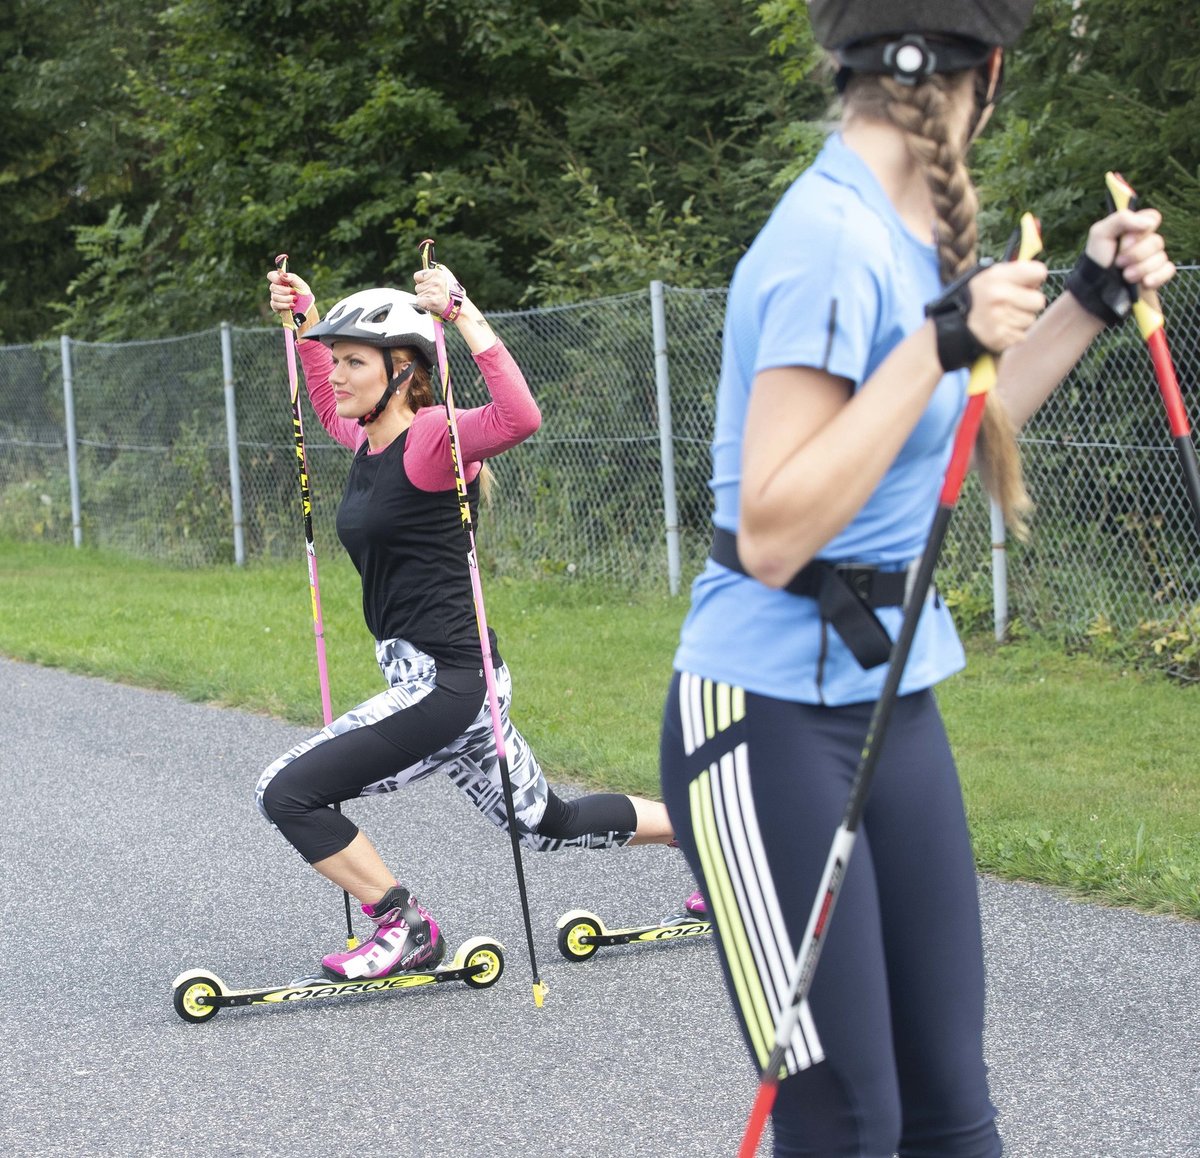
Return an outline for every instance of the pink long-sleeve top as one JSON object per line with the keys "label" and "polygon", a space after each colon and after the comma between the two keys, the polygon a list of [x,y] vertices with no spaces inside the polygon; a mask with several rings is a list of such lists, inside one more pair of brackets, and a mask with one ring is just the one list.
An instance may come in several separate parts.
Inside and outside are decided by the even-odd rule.
{"label": "pink long-sleeve top", "polygon": [[[402,639],[434,657],[440,667],[479,669],[480,643],[445,407],[437,404],[418,409],[411,425],[386,447],[371,452],[359,423],[338,417],[330,381],[333,360],[324,345],[313,341],[299,343],[310,398],[320,421],[333,438],[355,453],[337,515],[337,533],[362,578],[364,620],[377,640]],[[516,363],[499,341],[475,357],[492,401],[455,414],[473,521],[476,509],[481,462],[521,442],[540,427],[540,412]]]}
{"label": "pink long-sleeve top", "polygon": [[[466,482],[476,478],[483,460],[497,455],[523,441],[539,429],[542,416],[519,367],[503,343],[499,339],[486,350],[474,356],[492,400],[480,407],[455,411]],[[411,481],[422,489],[432,491],[451,489],[456,485],[449,443],[449,430],[444,406],[420,408],[409,430],[404,453],[404,467]],[[297,343],[309,397],[322,426],[338,442],[354,452],[366,441],[366,431],[354,420],[339,417],[329,380],[333,365],[332,356],[325,344],[312,340]]]}

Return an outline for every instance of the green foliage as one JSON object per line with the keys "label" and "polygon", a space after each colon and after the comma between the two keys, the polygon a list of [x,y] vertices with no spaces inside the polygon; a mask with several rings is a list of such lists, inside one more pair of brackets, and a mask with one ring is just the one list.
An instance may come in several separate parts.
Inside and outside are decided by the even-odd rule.
{"label": "green foliage", "polygon": [[994,609],[991,589],[984,589],[981,584],[978,588],[971,586],[957,586],[949,588],[942,593],[942,598],[951,612],[958,631],[963,635],[981,634],[994,631]]}
{"label": "green foliage", "polygon": [[674,285],[703,285],[720,275],[723,241],[694,210],[694,197],[687,197],[675,212],[670,211],[658,193],[654,166],[644,145],[628,158],[638,177],[635,188],[643,197],[638,219],[630,220],[618,205],[615,196],[602,196],[590,170],[569,162],[563,177],[568,199],[579,209],[575,226],[569,233],[552,237],[544,253],[533,261],[531,297],[560,302],[585,301],[606,295],[613,288],[639,288],[650,280],[661,280]]}
{"label": "green foliage", "polygon": [[1140,650],[1149,652],[1151,665],[1165,667],[1176,677],[1193,681],[1200,680],[1200,605],[1194,605],[1181,613],[1169,618],[1146,620],[1138,625],[1135,641]]}
{"label": "green foliage", "polygon": [[1200,106],[1200,11],[1176,4],[1154,3],[1132,7],[1121,0],[1039,0],[1032,22],[1011,54],[1009,74],[996,120],[976,146],[975,159],[985,212],[981,221],[990,251],[997,253],[1021,212],[1029,208],[1041,217],[1048,261],[1055,265],[1071,265],[1083,243],[1089,224],[1105,212],[1104,174],[1108,169],[1122,172],[1138,191],[1142,202],[1163,210],[1171,249],[1178,260],[1194,261],[1200,253],[1200,139],[1195,132]]}
{"label": "green foliage", "polygon": [[[168,44],[158,68],[134,86],[157,154],[155,164],[174,240],[204,319],[248,315],[262,299],[262,276],[280,249],[328,298],[352,287],[390,279],[405,284],[416,266],[417,242],[432,233],[463,235],[448,256],[482,301],[510,298],[515,290],[496,249],[507,239],[491,230],[491,196],[478,179],[495,148],[512,130],[511,104],[539,72],[523,47],[530,6],[469,0],[456,5],[372,0],[351,7],[334,0],[237,2],[233,0],[195,0],[174,7],[163,17]],[[535,68],[513,68],[513,55]]]}
{"label": "green foliage", "polygon": [[[188,316],[180,287],[172,282],[164,256],[162,235],[151,231],[159,206],[153,203],[136,223],[129,222],[124,207],[114,206],[102,224],[73,226],[77,251],[85,264],[79,275],[67,288],[69,303],[53,302],[51,307],[63,315],[57,331],[82,341],[119,341],[134,333],[146,338],[170,335],[179,318]],[[152,294],[153,309],[147,309],[147,290]]]}
{"label": "green foliage", "polygon": [[[653,274],[678,285],[722,284],[788,178],[811,156],[821,135],[806,122],[825,103],[824,86],[806,83],[794,66],[812,46],[794,31],[771,44],[748,0],[523,2],[372,0],[350,7],[334,0],[198,0],[141,4],[128,19],[109,4],[90,5],[85,22],[94,38],[65,36],[83,16],[81,0],[56,0],[28,71],[16,74],[31,111],[29,140],[17,137],[23,157],[33,152],[39,124],[72,124],[80,104],[43,80],[83,75],[92,128],[67,140],[66,163],[37,188],[23,174],[14,179],[28,203],[64,196],[56,221],[59,274],[36,289],[41,319],[54,302],[74,336],[93,337],[124,325],[126,338],[168,333],[170,324],[128,308],[139,299],[160,303],[159,318],[186,301],[190,328],[254,318],[262,309],[262,278],[276,252],[285,248],[326,300],[366,283],[409,279],[420,237],[436,235],[446,260],[489,308],[643,288]],[[50,331],[22,320],[13,337]],[[84,190],[78,214],[69,189]],[[105,125],[113,148],[98,148]]]}
{"label": "green foliage", "polygon": [[[491,180],[510,193],[515,223],[540,245],[525,300],[551,304],[640,289],[655,278],[677,286],[722,285],[780,193],[779,174],[799,171],[815,152],[820,135],[805,123],[826,104],[826,93],[772,61],[755,6],[742,0],[655,0],[635,6],[613,0],[583,0],[575,14],[543,22],[540,27],[556,54],[554,72],[566,84],[567,100],[559,107],[531,100],[520,108],[519,132],[490,173]],[[791,59],[800,49],[781,41],[774,51]]]}
{"label": "green foliage", "polygon": [[54,543],[69,543],[71,539],[71,515],[68,478],[63,474],[13,482],[0,488],[0,535],[19,541],[38,541]]}
{"label": "green foliage", "polygon": [[167,0],[142,0],[132,5],[109,0],[40,0],[37,4],[7,0],[0,23],[0,101],[5,111],[4,133],[0,138],[0,217],[5,224],[0,267],[7,274],[0,283],[0,341],[23,342],[50,335],[58,318],[52,308],[88,260],[72,247],[78,228],[100,225],[117,204],[136,220],[155,194],[146,171],[147,145],[125,78],[147,67],[155,52],[154,21]]}
{"label": "green foliage", "polygon": [[210,532],[214,524],[223,527],[232,525],[231,503],[228,470],[215,464],[206,427],[198,411],[180,427],[171,448],[171,465],[181,478],[184,485],[170,492],[176,496],[170,521],[165,525],[183,541],[203,544],[203,562],[208,563],[233,563],[232,543],[224,536],[214,539]]}
{"label": "green foliage", "polygon": [[[67,328],[75,337],[148,337],[226,320],[244,325],[263,314],[263,275],[282,249],[328,301],[352,288],[410,278],[420,238],[436,235],[444,258],[489,309],[560,303],[643,288],[654,277],[678,286],[721,286],[787,183],[810,161],[828,128],[831,69],[810,36],[804,0],[366,0],[350,6],[338,0],[51,0],[10,3],[0,24],[0,95],[8,112],[0,154],[0,210],[6,223],[0,292],[0,342],[28,341]],[[1024,208],[1039,213],[1052,265],[1074,259],[1091,221],[1103,212],[1103,171],[1118,168],[1167,218],[1171,252],[1184,262],[1200,254],[1200,13],[1158,2],[1132,8],[1118,0],[1040,0],[1030,28],[1010,57],[1007,92],[973,159],[983,198],[982,248],[997,253]]]}
{"label": "green foliage", "polygon": [[1134,670],[1159,673],[1185,684],[1200,683],[1200,605],[1193,605],[1169,616],[1143,619],[1131,628],[1123,628],[1113,623],[1108,616],[1101,614],[1095,617],[1078,643],[1087,653],[1104,662]]}

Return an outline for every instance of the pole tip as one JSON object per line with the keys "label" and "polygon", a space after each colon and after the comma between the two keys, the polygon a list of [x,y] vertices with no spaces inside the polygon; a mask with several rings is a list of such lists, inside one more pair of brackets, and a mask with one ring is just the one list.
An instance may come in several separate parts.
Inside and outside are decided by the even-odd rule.
{"label": "pole tip", "polygon": [[539,979],[533,983],[533,993],[535,1005],[539,1009],[543,1007],[546,994],[548,991],[547,986]]}

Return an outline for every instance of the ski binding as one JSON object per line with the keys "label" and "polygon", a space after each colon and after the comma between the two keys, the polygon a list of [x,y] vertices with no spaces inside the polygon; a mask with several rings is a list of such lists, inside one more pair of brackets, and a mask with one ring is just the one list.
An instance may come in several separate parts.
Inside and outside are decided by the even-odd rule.
{"label": "ski binding", "polygon": [[685,914],[671,917],[659,923],[627,928],[609,929],[598,916],[585,910],[572,910],[561,917],[557,924],[557,942],[559,950],[567,960],[579,962],[590,959],[601,946],[674,941],[690,938],[709,933],[713,928],[713,922]]}
{"label": "ski binding", "polygon": [[327,998],[374,994],[459,980],[473,988],[488,988],[498,981],[504,970],[504,946],[489,938],[475,937],[462,943],[449,964],[426,970],[415,970],[378,978],[334,980],[321,976],[303,978],[284,985],[260,989],[233,989],[212,973],[201,970],[183,972],[173,983],[173,1004],[178,1015],[187,1022],[200,1023],[210,1019],[223,1007],[255,1005],[276,1005]]}

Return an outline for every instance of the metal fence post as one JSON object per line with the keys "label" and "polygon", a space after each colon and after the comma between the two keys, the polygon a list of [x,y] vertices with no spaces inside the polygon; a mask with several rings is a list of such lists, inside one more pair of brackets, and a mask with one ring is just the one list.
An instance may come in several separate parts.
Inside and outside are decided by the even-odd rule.
{"label": "metal fence post", "polygon": [[667,552],[669,591],[672,596],[678,593],[680,584],[680,541],[673,446],[669,369],[663,283],[655,279],[650,285],[658,417],[660,438],[662,483]]}
{"label": "metal fence post", "polygon": [[238,448],[235,390],[233,372],[232,335],[229,323],[221,322],[220,327],[228,449],[228,455],[235,558],[235,565],[244,565],[244,530]]}
{"label": "metal fence post", "polygon": [[66,335],[62,335],[60,341],[69,480],[72,521],[72,533],[74,546],[79,549],[82,545],[81,509],[73,385],[73,373],[71,355],[71,339]]}
{"label": "metal fence post", "polygon": [[989,498],[989,504],[992,550],[992,576],[994,623],[994,634],[997,641],[1002,642],[1006,636],[1009,618],[1006,536],[1005,524],[1001,506],[994,500]]}

